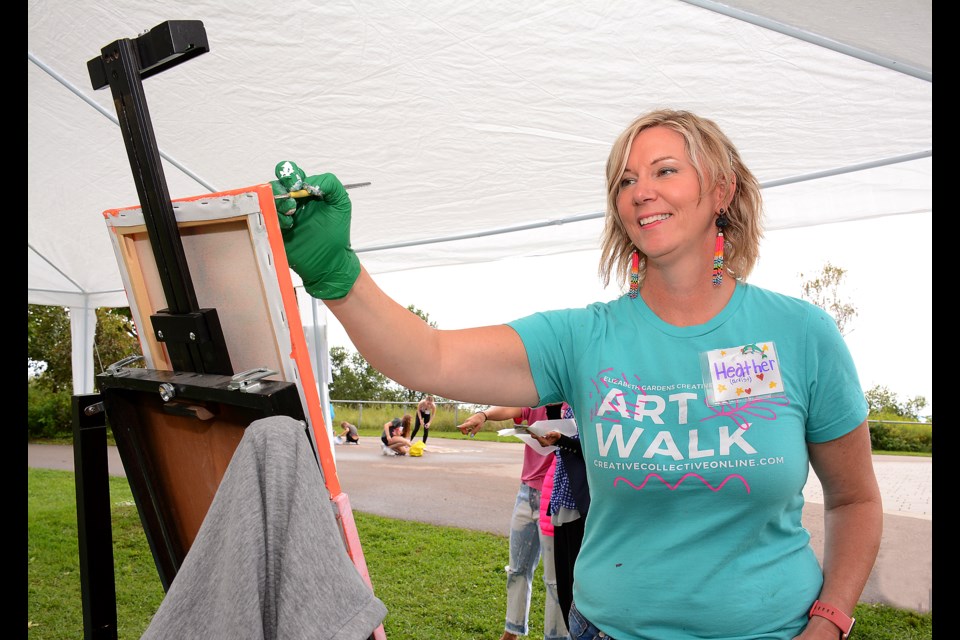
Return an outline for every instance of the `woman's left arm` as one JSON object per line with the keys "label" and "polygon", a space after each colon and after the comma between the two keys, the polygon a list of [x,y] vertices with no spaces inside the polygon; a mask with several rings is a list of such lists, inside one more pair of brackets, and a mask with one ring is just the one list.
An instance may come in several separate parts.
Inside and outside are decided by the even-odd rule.
{"label": "woman's left arm", "polygon": [[[866,420],[856,428],[840,438],[820,444],[808,443],[810,462],[823,488],[825,532],[823,563],[824,582],[818,599],[823,603],[835,606],[851,617],[873,568],[879,549],[883,524],[882,500],[873,466],[869,428]],[[825,623],[835,629],[829,621],[815,616],[808,626],[808,633]]]}

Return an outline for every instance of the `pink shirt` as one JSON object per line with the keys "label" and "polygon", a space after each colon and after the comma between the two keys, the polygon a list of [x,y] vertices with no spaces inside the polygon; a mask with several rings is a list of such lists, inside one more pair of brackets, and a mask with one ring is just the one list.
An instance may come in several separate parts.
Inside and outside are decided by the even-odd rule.
{"label": "pink shirt", "polygon": [[[524,446],[524,456],[521,477],[521,481],[538,490],[542,489],[544,477],[555,457],[553,453],[545,456],[537,453],[530,446]],[[533,408],[525,407],[522,411],[520,418],[514,418],[515,425],[525,423],[530,425],[538,421],[547,419],[547,412],[546,407]],[[565,410],[567,406],[565,402],[560,410]]]}
{"label": "pink shirt", "polygon": [[550,458],[551,462],[544,477],[541,493],[539,522],[542,533],[547,536],[554,536],[554,527],[551,516],[547,514],[553,488],[557,456],[553,451],[545,457]]}

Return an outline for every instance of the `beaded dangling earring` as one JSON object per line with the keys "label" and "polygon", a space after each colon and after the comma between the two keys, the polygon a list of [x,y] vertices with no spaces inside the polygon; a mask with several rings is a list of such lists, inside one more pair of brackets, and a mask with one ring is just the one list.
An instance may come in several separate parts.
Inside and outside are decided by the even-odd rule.
{"label": "beaded dangling earring", "polygon": [[638,250],[634,249],[632,253],[631,262],[629,298],[635,299],[639,293],[639,255]]}
{"label": "beaded dangling earring", "polygon": [[724,236],[723,231],[729,224],[729,220],[726,215],[724,209],[720,209],[719,214],[715,222],[718,229],[718,234],[716,239],[712,278],[713,286],[717,287],[721,285],[723,277],[724,261]]}

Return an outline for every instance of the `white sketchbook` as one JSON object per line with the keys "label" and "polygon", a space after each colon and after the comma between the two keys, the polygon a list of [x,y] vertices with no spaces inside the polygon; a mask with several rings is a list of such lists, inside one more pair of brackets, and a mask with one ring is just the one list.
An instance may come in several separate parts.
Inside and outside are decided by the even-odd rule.
{"label": "white sketchbook", "polygon": [[556,445],[544,446],[529,434],[534,434],[542,437],[552,431],[558,431],[562,434],[571,437],[577,434],[577,427],[574,419],[555,419],[553,420],[541,420],[527,426],[519,426],[512,428],[501,429],[497,433],[501,436],[513,435],[522,441],[540,455],[547,455],[556,449]]}

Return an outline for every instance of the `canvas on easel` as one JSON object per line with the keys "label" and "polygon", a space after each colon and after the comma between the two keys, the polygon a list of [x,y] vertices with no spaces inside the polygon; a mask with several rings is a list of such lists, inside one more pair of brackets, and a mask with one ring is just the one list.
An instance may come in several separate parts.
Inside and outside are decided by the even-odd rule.
{"label": "canvas on easel", "polygon": [[[341,490],[280,231],[270,184],[174,200],[173,209],[199,306],[216,309],[235,376],[192,375],[174,371],[162,329],[153,325],[152,318],[167,305],[141,207],[106,210],[103,216],[108,227],[151,381],[172,384],[174,393],[168,400],[148,390],[149,402],[133,401],[123,422],[135,425],[136,434],[121,425],[112,426],[120,448],[124,430],[138,440],[136,453],[128,450],[128,457],[150,458],[147,468],[149,491],[164,493],[170,515],[158,514],[157,519],[177,520],[179,541],[188,549],[206,510],[196,504],[208,504],[244,431],[231,424],[218,424],[225,413],[236,413],[234,420],[242,423],[255,415],[230,406],[239,397],[251,397],[279,382],[294,383],[302,414],[340,523],[348,553],[368,584],[369,578],[347,496]],[[100,382],[116,388],[142,386],[138,369],[128,368],[117,378],[104,377]],[[225,386],[247,396],[213,399],[212,392]],[[190,384],[201,380],[211,383],[206,390]],[[193,393],[189,399],[182,396],[188,389]]]}

